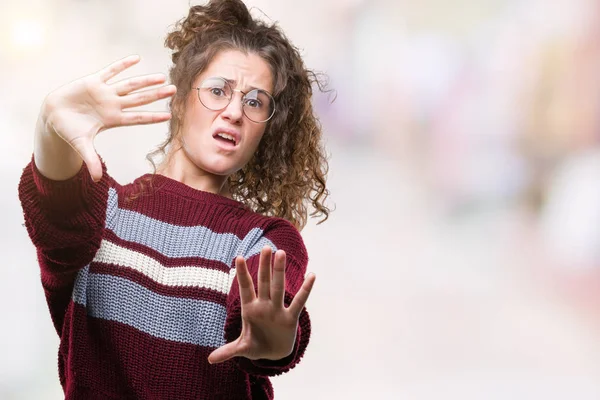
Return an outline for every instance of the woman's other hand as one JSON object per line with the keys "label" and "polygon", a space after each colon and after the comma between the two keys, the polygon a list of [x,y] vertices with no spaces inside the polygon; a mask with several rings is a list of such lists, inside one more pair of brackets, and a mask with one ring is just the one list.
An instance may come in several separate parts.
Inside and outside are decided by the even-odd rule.
{"label": "woman's other hand", "polygon": [[284,304],[285,284],[285,272],[286,254],[281,249],[274,254],[273,273],[271,277],[271,265],[272,253],[270,247],[266,246],[261,250],[258,274],[258,294],[256,294],[253,282],[245,261],[243,257],[237,257],[235,261],[241,301],[242,329],[239,338],[215,350],[210,354],[208,359],[210,363],[218,363],[223,362],[233,357],[240,356],[255,360],[260,359],[279,360],[291,354],[295,342],[299,316],[309,296],[316,278],[314,274],[309,274],[305,279],[302,286],[287,309]]}

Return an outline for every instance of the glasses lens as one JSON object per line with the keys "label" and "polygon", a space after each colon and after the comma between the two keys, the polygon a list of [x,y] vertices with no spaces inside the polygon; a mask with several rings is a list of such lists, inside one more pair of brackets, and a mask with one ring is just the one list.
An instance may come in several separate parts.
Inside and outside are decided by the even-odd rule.
{"label": "glasses lens", "polygon": [[243,108],[244,112],[248,118],[255,122],[264,122],[270,119],[274,112],[274,100],[268,92],[258,89],[254,89],[246,94],[244,97]]}
{"label": "glasses lens", "polygon": [[232,91],[230,85],[224,79],[217,77],[209,78],[203,81],[198,90],[198,95],[200,100],[205,107],[211,110],[220,110],[226,107],[230,102],[232,95]]}

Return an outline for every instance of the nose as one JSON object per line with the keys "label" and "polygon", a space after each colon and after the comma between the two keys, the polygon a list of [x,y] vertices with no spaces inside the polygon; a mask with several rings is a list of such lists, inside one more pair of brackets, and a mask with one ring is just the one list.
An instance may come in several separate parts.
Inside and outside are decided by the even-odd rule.
{"label": "nose", "polygon": [[234,92],[233,96],[230,103],[228,105],[221,113],[222,118],[229,121],[230,123],[239,125],[242,121],[243,117],[242,98],[243,94],[241,93]]}

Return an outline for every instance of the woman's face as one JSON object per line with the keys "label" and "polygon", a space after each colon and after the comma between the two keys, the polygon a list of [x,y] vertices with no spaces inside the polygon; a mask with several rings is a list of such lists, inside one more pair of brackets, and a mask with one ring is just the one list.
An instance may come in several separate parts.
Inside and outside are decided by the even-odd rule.
{"label": "woman's face", "polygon": [[[271,93],[273,89],[273,79],[268,63],[256,54],[245,54],[237,50],[223,50],[216,55],[208,66],[194,81],[192,87],[197,88],[208,78],[221,77],[230,82],[230,87],[235,90],[231,102],[222,109],[214,111],[205,107],[199,99],[197,90],[191,90],[188,97],[181,133],[182,144],[185,156],[199,169],[215,175],[228,176],[242,168],[249,161],[256,150],[264,133],[267,122],[254,122],[244,115],[242,108],[242,95],[254,89],[261,89]],[[221,90],[213,89],[217,96],[221,94]],[[218,134],[226,134],[229,138],[223,138]],[[235,144],[230,138],[235,138]]]}

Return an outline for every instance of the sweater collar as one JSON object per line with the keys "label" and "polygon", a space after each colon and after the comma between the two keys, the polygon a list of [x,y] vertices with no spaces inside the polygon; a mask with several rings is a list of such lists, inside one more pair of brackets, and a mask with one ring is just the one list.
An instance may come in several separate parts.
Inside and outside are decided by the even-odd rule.
{"label": "sweater collar", "polygon": [[148,173],[140,177],[135,181],[144,180],[144,181],[149,180],[152,182],[152,186],[158,191],[164,190],[193,199],[209,203],[217,203],[231,206],[240,207],[247,209],[248,207],[241,202],[231,199],[221,195],[196,189],[181,182],[163,175],[157,173],[153,174]]}

